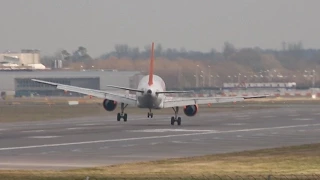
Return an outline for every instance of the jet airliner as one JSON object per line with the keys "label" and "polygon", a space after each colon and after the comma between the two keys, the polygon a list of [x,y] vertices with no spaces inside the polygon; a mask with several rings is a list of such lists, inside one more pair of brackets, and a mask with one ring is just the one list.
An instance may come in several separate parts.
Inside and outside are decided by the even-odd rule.
{"label": "jet airliner", "polygon": [[182,93],[192,93],[189,91],[167,91],[166,86],[164,80],[160,77],[154,74],[154,44],[152,41],[151,54],[149,68],[149,74],[143,77],[140,81],[138,85],[137,89],[131,88],[108,85],[108,87],[135,92],[137,96],[133,97],[130,97],[125,94],[117,94],[112,92],[92,89],[84,88],[62,84],[40,80],[38,79],[32,79],[32,81],[53,86],[57,88],[57,89],[84,94],[103,99],[102,105],[106,111],[114,111],[119,103],[120,105],[120,111],[117,115],[117,121],[120,121],[122,118],[126,123],[128,116],[125,112],[125,108],[129,105],[141,108],[149,109],[148,118],[153,118],[153,114],[152,109],[172,108],[174,112],[174,116],[171,117],[171,125],[175,125],[175,121],[179,125],[181,125],[181,119],[178,115],[180,107],[183,107],[183,111],[186,116],[193,116],[197,114],[199,107],[197,106],[201,104],[218,103],[233,102],[238,101],[242,101],[246,99],[255,98],[262,98],[266,97],[265,95],[261,96],[246,96],[224,97],[169,97],[165,94]]}

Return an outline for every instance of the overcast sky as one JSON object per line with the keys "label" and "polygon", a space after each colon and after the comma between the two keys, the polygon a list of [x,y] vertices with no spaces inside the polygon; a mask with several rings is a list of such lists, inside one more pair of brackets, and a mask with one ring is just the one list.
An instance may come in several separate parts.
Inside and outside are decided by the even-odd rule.
{"label": "overcast sky", "polygon": [[0,0],[0,51],[9,50],[20,51],[21,48],[33,48],[40,49],[43,54],[51,54],[61,47],[71,51],[81,45],[87,48],[90,55],[97,56],[114,49],[114,45],[118,43],[125,43],[131,46],[137,46],[143,49],[145,45],[152,42],[160,43],[166,48],[179,48],[184,47],[188,50],[210,51],[211,47],[221,51],[224,42],[229,41],[237,47],[252,47],[259,46],[263,48],[281,49],[281,41],[296,42],[302,40],[304,47],[320,48],[320,25],[318,21],[320,14],[320,0],[37,0],[36,0]]}

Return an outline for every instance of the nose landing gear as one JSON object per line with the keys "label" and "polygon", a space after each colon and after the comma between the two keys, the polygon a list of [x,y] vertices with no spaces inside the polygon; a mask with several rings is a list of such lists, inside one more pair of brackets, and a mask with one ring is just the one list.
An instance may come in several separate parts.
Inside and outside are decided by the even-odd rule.
{"label": "nose landing gear", "polygon": [[147,117],[149,118],[153,118],[153,114],[151,108],[149,108],[149,111]]}

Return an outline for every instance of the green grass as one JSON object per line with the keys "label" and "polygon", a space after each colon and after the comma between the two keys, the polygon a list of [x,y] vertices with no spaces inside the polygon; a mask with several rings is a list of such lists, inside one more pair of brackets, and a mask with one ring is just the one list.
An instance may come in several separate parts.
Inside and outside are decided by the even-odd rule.
{"label": "green grass", "polygon": [[315,174],[319,174],[318,178],[320,178],[320,144],[312,144],[310,145],[305,145],[261,150],[222,154],[185,158],[178,158],[147,162],[133,163],[101,167],[58,171],[32,171],[4,170],[0,171],[0,177],[11,179],[21,179],[19,178],[40,180],[45,179],[83,179],[87,176],[98,178],[133,179],[145,178],[164,179],[191,179],[191,177],[226,177],[228,176],[233,177],[238,176],[247,177],[251,175],[257,178],[264,176],[265,179],[269,174],[276,176],[284,175],[289,179],[290,175],[298,175],[303,174],[308,175]]}
{"label": "green grass", "polygon": [[[13,99],[9,99],[5,101],[0,101],[0,122],[34,121],[43,120],[61,119],[78,117],[101,116],[115,116],[119,111],[119,106],[114,112],[108,112],[103,109],[101,99],[75,98],[51,98],[47,99],[43,98],[15,98]],[[286,99],[282,98],[267,98],[265,99],[246,100],[245,102],[230,103],[212,104],[210,108],[206,105],[200,105],[199,113],[204,112],[208,112],[212,113],[234,111],[248,110],[249,109],[253,110],[269,108],[276,108],[281,107],[284,105],[313,105],[320,104],[318,99],[314,100],[305,98]],[[129,107],[125,109],[127,114],[145,114],[149,110]],[[173,114],[172,108],[166,108],[168,109],[154,110],[154,114]],[[80,102],[80,105],[69,106],[68,103],[69,100],[76,100]]]}

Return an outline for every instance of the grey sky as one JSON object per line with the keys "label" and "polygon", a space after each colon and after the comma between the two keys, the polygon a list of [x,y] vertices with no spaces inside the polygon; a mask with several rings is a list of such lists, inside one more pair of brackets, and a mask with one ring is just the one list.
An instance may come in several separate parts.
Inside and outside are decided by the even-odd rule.
{"label": "grey sky", "polygon": [[0,0],[0,51],[9,50],[14,50],[18,51],[22,48],[33,48],[40,49],[43,54],[53,53],[59,48],[64,48],[70,51],[75,50],[80,45],[87,47],[90,54],[94,56],[98,56],[113,49],[116,43],[126,43],[132,46],[138,46],[142,49],[152,41],[160,43],[166,48],[179,48],[184,47],[188,50],[196,50],[207,51],[214,48],[220,51],[225,41],[229,41],[237,47],[250,47],[259,46],[263,48],[280,48],[282,41],[292,42],[301,40],[306,47],[320,48],[320,26],[318,22],[320,2],[319,0],[38,0],[37,0]]}

